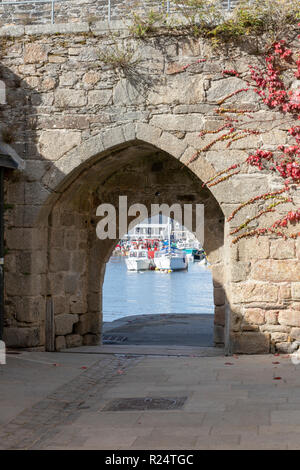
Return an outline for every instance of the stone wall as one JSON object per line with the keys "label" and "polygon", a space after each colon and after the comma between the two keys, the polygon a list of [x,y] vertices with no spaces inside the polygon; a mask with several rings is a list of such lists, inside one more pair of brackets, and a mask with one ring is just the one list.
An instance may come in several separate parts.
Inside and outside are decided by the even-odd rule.
{"label": "stone wall", "polygon": [[[214,130],[220,127],[220,117],[215,114],[216,103],[229,93],[241,88],[241,79],[223,76],[222,70],[236,68],[245,74],[249,63],[259,63],[256,52],[242,46],[216,52],[206,41],[185,36],[150,38],[146,41],[133,40],[119,23],[111,23],[110,28],[121,35],[117,38],[100,23],[90,27],[87,23],[46,27],[28,26],[0,30],[3,41],[1,75],[7,89],[7,104],[1,107],[1,119],[15,134],[14,148],[27,163],[24,173],[8,173],[6,177],[6,199],[9,206],[6,215],[6,339],[9,346],[44,348],[46,343],[55,339],[57,349],[67,346],[96,343],[101,335],[101,292],[106,264],[114,244],[99,241],[95,234],[95,212],[99,202],[116,202],[118,195],[128,194],[130,202],[156,203],[155,194],[160,193],[163,202],[201,201],[205,204],[206,224],[205,247],[212,265],[215,293],[215,342],[235,352],[262,353],[273,351],[292,351],[298,347],[300,324],[299,266],[300,248],[299,241],[279,241],[271,237],[247,240],[231,247],[226,233],[242,220],[229,223],[223,221],[237,205],[255,195],[278,187],[278,180],[270,175],[246,170],[237,177],[207,191],[201,185],[217,171],[242,159],[258,146],[271,150],[284,143],[286,124],[283,118],[274,129],[274,120],[281,117],[261,104],[254,93],[240,93],[231,98],[230,105],[252,110],[264,134],[235,141],[229,150],[221,141],[187,168],[186,164],[196,150],[210,142],[210,137],[199,138],[199,130]],[[130,62],[120,68],[112,59],[104,64],[99,55],[106,52],[108,58],[121,50]],[[204,57],[210,60],[192,66],[184,73],[178,73],[182,67]],[[164,162],[159,171],[153,171],[157,162]],[[247,208],[240,217],[251,215]]]}
{"label": "stone wall", "polygon": [[[96,21],[107,21],[109,18],[109,13],[108,0],[57,0],[54,5],[54,22],[57,24],[65,23],[67,18],[70,23],[86,21],[92,23]],[[5,4],[5,0],[0,3],[0,25],[20,25],[47,24],[51,23],[52,11],[52,7],[51,0],[47,3],[37,3],[14,5]],[[130,18],[133,6],[136,11],[140,11],[141,14],[152,9],[156,9],[163,12],[167,11],[166,1],[160,0],[111,0],[111,5],[110,18],[113,20],[125,20]],[[180,12],[172,0],[170,0],[170,15]],[[225,12],[229,1],[225,0],[222,2]],[[237,0],[231,0],[232,5],[236,4]]]}

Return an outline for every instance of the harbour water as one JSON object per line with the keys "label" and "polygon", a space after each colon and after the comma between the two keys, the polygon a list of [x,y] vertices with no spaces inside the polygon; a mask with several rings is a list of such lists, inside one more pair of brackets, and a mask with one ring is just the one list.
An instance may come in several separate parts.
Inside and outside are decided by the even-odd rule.
{"label": "harbour water", "polygon": [[133,272],[127,271],[124,258],[116,256],[111,258],[107,264],[103,290],[103,320],[108,323],[120,318],[134,315],[157,314],[214,314],[212,277],[210,269],[195,262],[190,262],[188,271],[177,271],[170,273],[164,273],[155,271]]}

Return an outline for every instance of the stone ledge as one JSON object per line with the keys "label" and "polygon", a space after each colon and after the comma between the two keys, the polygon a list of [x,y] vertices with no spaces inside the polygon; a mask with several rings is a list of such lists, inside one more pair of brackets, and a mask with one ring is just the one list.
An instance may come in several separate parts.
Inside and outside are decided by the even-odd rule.
{"label": "stone ledge", "polygon": [[0,36],[19,37],[23,36],[25,33],[25,27],[21,25],[15,25],[17,26],[11,25],[5,25],[7,26],[2,26],[0,29]]}
{"label": "stone ledge", "polygon": [[[86,22],[81,23],[72,23],[50,24],[44,24],[23,26],[19,25],[15,26],[12,25],[8,25],[0,27],[0,37],[20,37],[26,35],[42,35],[63,34],[84,33],[88,33],[90,30],[89,24]],[[113,28],[105,28],[103,32],[111,30]]]}
{"label": "stone ledge", "polygon": [[125,25],[125,23],[121,20],[112,20],[110,21],[101,21],[97,22],[92,25],[91,26],[91,30],[93,34],[97,35],[100,33],[107,31],[116,31],[129,32],[129,26],[131,25]]}
{"label": "stone ledge", "polygon": [[90,27],[88,22],[74,23],[45,24],[31,25],[26,26],[18,25],[7,25],[0,27],[0,37],[10,36],[11,37],[20,37],[24,35],[43,35],[62,34],[85,33],[91,32],[96,35],[108,32],[115,31],[129,32],[129,27],[119,20],[112,20],[111,22],[103,21],[96,23]]}
{"label": "stone ledge", "polygon": [[25,26],[25,34],[32,35],[37,34],[41,34],[45,35],[49,34],[66,33],[81,33],[86,32],[87,34],[90,30],[89,25],[86,21],[82,23],[69,23],[53,24],[37,25],[33,25]]}

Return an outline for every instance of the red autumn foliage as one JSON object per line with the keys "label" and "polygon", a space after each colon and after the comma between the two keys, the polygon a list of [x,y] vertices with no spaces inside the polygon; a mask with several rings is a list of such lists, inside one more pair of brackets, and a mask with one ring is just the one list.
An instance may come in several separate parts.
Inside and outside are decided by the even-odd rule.
{"label": "red autumn foliage", "polygon": [[[225,119],[225,123],[214,131],[203,131],[198,135],[201,137],[207,134],[217,134],[226,128],[226,132],[218,136],[195,153],[190,160],[189,164],[195,161],[199,156],[201,152],[206,152],[218,142],[226,140],[227,144],[226,148],[230,147],[233,142],[251,135],[263,134],[262,130],[246,129],[240,120],[243,116],[253,120],[253,109],[234,109],[230,107],[220,107],[226,100],[239,93],[253,90],[258,94],[264,104],[271,109],[281,113],[287,118],[287,122],[300,120],[300,86],[289,89],[290,83],[286,84],[282,71],[287,70],[294,70],[294,77],[300,80],[300,55],[288,47],[287,40],[283,39],[273,43],[266,56],[264,66],[249,66],[250,78],[243,78],[248,86],[240,89],[227,96],[218,103],[219,107],[214,111]],[[292,191],[300,187],[300,125],[293,124],[287,131],[287,137],[295,139],[293,145],[281,145],[274,151],[263,150],[259,148],[254,152],[250,154],[243,163],[234,164],[217,173],[203,184],[210,187],[223,182],[239,173],[243,165],[255,167],[260,171],[272,172],[282,179],[283,190],[261,194],[240,205],[228,218],[228,222],[243,208],[247,205],[271,200],[271,204],[264,209],[259,211],[251,220],[257,219],[268,212],[275,212],[275,207],[288,202],[293,203]],[[242,238],[255,235],[257,236],[271,233],[284,238],[295,238],[300,235],[299,231],[292,234],[280,230],[292,225],[297,225],[300,221],[300,208],[295,208],[276,221],[269,227],[260,227],[254,230],[247,231],[234,237],[233,244]],[[242,79],[240,73],[232,68],[221,71],[224,76],[234,76]],[[230,233],[236,234],[248,226],[249,220]]]}

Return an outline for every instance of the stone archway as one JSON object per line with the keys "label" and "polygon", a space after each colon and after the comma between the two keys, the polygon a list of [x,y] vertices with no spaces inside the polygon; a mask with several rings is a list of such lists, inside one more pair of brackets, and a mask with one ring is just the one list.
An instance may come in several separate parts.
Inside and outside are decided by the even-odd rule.
{"label": "stone archway", "polygon": [[225,260],[224,249],[224,217],[218,202],[211,192],[202,187],[202,181],[210,176],[213,167],[203,162],[191,171],[183,163],[193,150],[185,147],[180,140],[172,135],[150,126],[142,124],[135,126],[127,125],[113,129],[90,140],[61,159],[44,177],[44,185],[53,192],[45,203],[39,217],[38,224],[47,228],[47,302],[45,322],[46,336],[45,341],[47,349],[58,349],[80,345],[98,344],[100,338],[102,307],[102,288],[106,264],[116,241],[110,240],[99,240],[96,235],[96,208],[101,203],[110,203],[118,208],[118,197],[125,194],[128,198],[128,205],[141,202],[150,210],[151,203],[164,203],[171,205],[178,202],[182,207],[185,203],[205,204],[205,248],[212,267],[214,282],[215,316],[215,344],[224,345],[226,283],[223,277]]}

